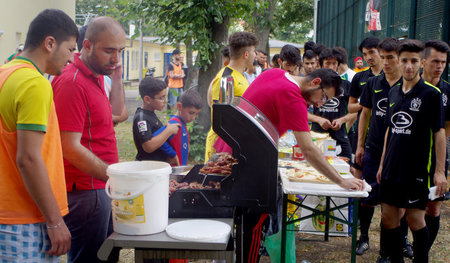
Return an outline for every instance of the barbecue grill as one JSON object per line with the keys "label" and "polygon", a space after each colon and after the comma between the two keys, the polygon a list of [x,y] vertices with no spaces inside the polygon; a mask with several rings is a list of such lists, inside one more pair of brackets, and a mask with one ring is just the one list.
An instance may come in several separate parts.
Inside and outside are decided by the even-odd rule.
{"label": "barbecue grill", "polygon": [[265,116],[252,104],[243,98],[235,98],[232,104],[213,104],[213,129],[232,149],[232,156],[238,160],[237,164],[233,165],[231,174],[227,176],[217,175],[203,175],[198,172],[203,165],[197,165],[186,175],[182,181],[187,183],[198,182],[208,186],[209,181],[220,182],[220,189],[188,189],[175,191],[169,199],[169,217],[232,217],[233,207],[248,208],[253,212],[272,213],[276,210],[278,156],[277,144],[279,135],[275,128]]}
{"label": "barbecue grill", "polygon": [[231,147],[233,156],[239,163],[232,165],[231,174],[226,176],[210,175],[203,175],[199,171],[203,165],[197,165],[183,178],[183,182],[189,183],[194,182],[202,183],[203,186],[208,185],[209,181],[220,182],[220,189],[188,189],[175,191],[169,199],[169,217],[185,217],[189,218],[204,217],[233,217],[236,228],[235,236],[236,242],[236,262],[242,262],[243,255],[242,246],[242,219],[244,215],[244,211],[258,213],[276,213],[278,182],[278,143],[279,135],[276,129],[266,116],[247,100],[241,97],[233,98],[233,80],[230,76],[222,77],[219,98],[220,102],[213,103],[212,128],[221,139]]}

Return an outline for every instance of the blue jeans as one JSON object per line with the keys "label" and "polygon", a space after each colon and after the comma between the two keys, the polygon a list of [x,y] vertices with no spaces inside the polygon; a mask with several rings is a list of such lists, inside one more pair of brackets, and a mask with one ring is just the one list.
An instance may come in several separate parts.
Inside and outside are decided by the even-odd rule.
{"label": "blue jeans", "polygon": [[97,252],[105,239],[113,232],[112,224],[111,205],[111,201],[106,194],[104,189],[96,190],[79,190],[68,192],[69,214],[64,217],[65,222],[72,235],[71,244],[71,248],[67,255],[68,257],[68,262],[101,262],[97,257]]}
{"label": "blue jeans", "polygon": [[168,105],[173,106],[179,101],[179,97],[181,96],[183,92],[183,88],[169,88],[168,95]]}

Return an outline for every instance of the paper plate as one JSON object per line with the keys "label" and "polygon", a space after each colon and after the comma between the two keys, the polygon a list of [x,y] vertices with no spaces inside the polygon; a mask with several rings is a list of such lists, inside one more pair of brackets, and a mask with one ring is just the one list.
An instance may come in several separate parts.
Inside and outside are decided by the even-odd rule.
{"label": "paper plate", "polygon": [[185,241],[205,241],[220,240],[226,238],[230,234],[231,228],[229,225],[220,221],[210,220],[197,219],[193,220],[185,220],[174,223],[169,225],[166,229],[166,233],[172,238]]}

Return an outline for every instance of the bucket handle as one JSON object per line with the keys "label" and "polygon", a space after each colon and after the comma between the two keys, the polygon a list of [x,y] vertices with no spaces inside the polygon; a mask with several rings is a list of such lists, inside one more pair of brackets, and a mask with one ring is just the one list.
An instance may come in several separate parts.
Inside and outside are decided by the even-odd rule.
{"label": "bucket handle", "polygon": [[147,190],[152,186],[152,184],[148,184],[143,188],[142,189],[131,194],[127,196],[120,195],[120,196],[112,194],[110,191],[110,180],[108,179],[105,185],[105,191],[107,195],[110,199],[119,200],[129,200],[133,199],[137,197]]}

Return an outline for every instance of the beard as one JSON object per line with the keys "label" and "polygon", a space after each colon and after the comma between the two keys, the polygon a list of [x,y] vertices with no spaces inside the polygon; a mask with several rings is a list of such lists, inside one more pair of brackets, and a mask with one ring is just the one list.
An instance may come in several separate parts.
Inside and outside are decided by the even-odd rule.
{"label": "beard", "polygon": [[311,101],[312,93],[316,92],[318,90],[314,89],[312,90],[308,90],[301,92],[302,97],[304,98],[307,103],[308,106],[313,105],[315,106],[313,102]]}
{"label": "beard", "polygon": [[95,53],[96,52],[91,52],[93,53],[87,54],[86,59],[89,65],[94,71],[94,73],[102,75],[109,75],[115,70],[107,68],[106,66],[102,65]]}
{"label": "beard", "polygon": [[411,76],[413,77],[407,77],[403,76],[403,79],[407,81],[411,81],[415,79],[418,75],[419,74],[419,70],[418,70]]}

